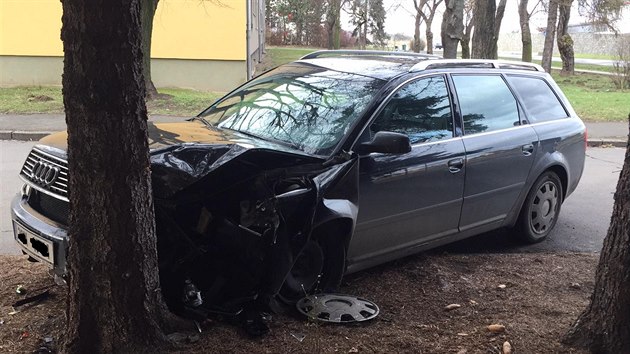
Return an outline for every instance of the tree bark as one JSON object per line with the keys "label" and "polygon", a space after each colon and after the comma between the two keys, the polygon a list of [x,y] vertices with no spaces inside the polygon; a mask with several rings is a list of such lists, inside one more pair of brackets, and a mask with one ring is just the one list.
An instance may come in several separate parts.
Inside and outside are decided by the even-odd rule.
{"label": "tree bark", "polygon": [[69,185],[71,209],[69,227],[70,242],[68,256],[69,284],[67,306],[66,353],[134,352],[144,347],[168,343],[160,327],[168,314],[159,291],[159,285],[154,214],[149,162],[141,32],[141,0],[62,0],[63,10],[61,36],[64,48],[63,94],[68,133]]}
{"label": "tree bark", "polygon": [[551,66],[555,36],[556,26],[558,11],[558,0],[549,0],[548,9],[548,14],[543,53],[542,58],[542,66],[546,72],[551,73]]}
{"label": "tree bark", "polygon": [[496,10],[496,13],[494,23],[494,33],[493,37],[494,45],[494,53],[493,58],[498,60],[498,41],[500,34],[500,30],[505,10],[507,0],[500,0]]}
{"label": "tree bark", "polygon": [[421,13],[417,12],[415,18],[414,36],[413,49],[414,52],[419,53],[421,49],[420,40],[420,27],[422,20],[422,18]]}
{"label": "tree bark", "polygon": [[[595,276],[595,285],[590,304],[578,318],[563,340],[567,344],[587,349],[593,353],[627,353],[630,346],[630,222],[630,157],[630,141],[627,146],[624,162],[614,197],[614,206],[610,224],[603,246]],[[630,124],[630,114],[628,118]]]}
{"label": "tree bark", "polygon": [[476,0],[475,11],[473,22],[475,30],[472,39],[472,58],[489,59],[494,59],[497,52],[496,43],[494,38],[495,26],[495,19],[496,5],[495,0]]}
{"label": "tree bark", "polygon": [[445,0],[446,9],[443,15],[443,20],[441,26],[441,33],[443,49],[443,58],[457,58],[457,50],[459,42],[462,39],[464,26],[463,23],[464,0]]}
{"label": "tree bark", "polygon": [[141,20],[142,40],[143,68],[142,66],[146,90],[146,98],[149,100],[156,98],[158,94],[157,90],[152,80],[151,69],[151,49],[152,37],[153,21],[159,0],[142,0],[141,5]]}
{"label": "tree bark", "polygon": [[574,0],[561,0],[558,7],[559,11],[557,33],[557,42],[558,50],[561,56],[562,62],[562,66],[561,75],[574,75],[574,54],[572,37],[568,33],[568,25],[570,17],[571,7]]}
{"label": "tree bark", "polygon": [[474,24],[470,23],[465,27],[465,30],[461,40],[462,56],[463,59],[469,59],[471,56],[470,47],[470,43],[473,26],[473,25]]}
{"label": "tree bark", "polygon": [[426,37],[426,42],[427,54],[433,54],[433,33],[430,28],[431,24],[431,22],[426,22],[426,24],[427,28],[425,33]]}
{"label": "tree bark", "polygon": [[529,22],[530,20],[530,15],[527,8],[529,0],[520,0],[518,4],[518,8],[520,27],[521,31],[522,51],[522,61],[527,62],[532,62],[532,40],[530,26]]}

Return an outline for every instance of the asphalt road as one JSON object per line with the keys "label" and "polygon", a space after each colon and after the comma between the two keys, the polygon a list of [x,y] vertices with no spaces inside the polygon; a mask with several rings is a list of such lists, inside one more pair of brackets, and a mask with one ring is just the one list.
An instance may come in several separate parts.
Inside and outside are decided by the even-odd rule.
{"label": "asphalt road", "polygon": [[[577,189],[563,204],[560,218],[554,231],[545,242],[534,245],[524,246],[514,240],[509,230],[503,230],[482,235],[441,248],[436,252],[564,252],[568,251],[585,252],[599,252],[608,227],[612,211],[613,197],[620,171],[622,167],[625,150],[620,148],[588,148],[585,170],[581,181]],[[22,184],[17,174],[34,142],[0,140],[0,254],[20,254],[19,249],[13,243],[12,227],[10,217],[10,201],[19,190]]]}

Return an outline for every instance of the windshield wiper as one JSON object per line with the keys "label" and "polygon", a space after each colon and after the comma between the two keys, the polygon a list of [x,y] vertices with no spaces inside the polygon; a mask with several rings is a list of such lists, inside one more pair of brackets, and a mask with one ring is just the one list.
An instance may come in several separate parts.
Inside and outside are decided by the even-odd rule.
{"label": "windshield wiper", "polygon": [[206,125],[210,127],[213,127],[213,125],[208,121],[204,118],[200,116],[196,116],[195,118],[194,116],[194,119],[199,120],[205,124]]}

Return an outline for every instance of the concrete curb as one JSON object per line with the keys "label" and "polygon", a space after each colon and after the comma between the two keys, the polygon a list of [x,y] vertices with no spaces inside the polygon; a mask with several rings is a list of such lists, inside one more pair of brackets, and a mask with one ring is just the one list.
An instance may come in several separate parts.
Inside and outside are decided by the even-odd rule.
{"label": "concrete curb", "polygon": [[[34,141],[36,141],[55,132],[46,132],[24,131],[0,131],[0,140]],[[628,144],[628,140],[620,138],[589,138],[586,144],[590,147],[603,147],[601,146],[609,147],[611,146],[625,148]]]}

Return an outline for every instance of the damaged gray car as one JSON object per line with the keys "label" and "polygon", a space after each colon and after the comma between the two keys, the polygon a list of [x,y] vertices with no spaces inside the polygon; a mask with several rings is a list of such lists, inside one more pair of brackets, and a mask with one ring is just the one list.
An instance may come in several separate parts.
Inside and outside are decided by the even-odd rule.
{"label": "damaged gray car", "polygon": [[[152,173],[161,282],[167,303],[175,312],[201,319],[213,313],[235,316],[281,303],[292,303],[309,294],[336,291],[344,274],[498,228],[509,227],[526,242],[540,242],[554,229],[563,200],[577,187],[584,165],[586,128],[549,75],[536,65],[478,60],[438,60],[433,57],[400,53],[323,51],[276,68],[242,85],[187,122],[149,125]],[[19,175],[26,184],[11,206],[16,243],[32,258],[49,264],[58,278],[66,275],[68,201],[66,133],[55,134],[41,140],[30,153]]]}

